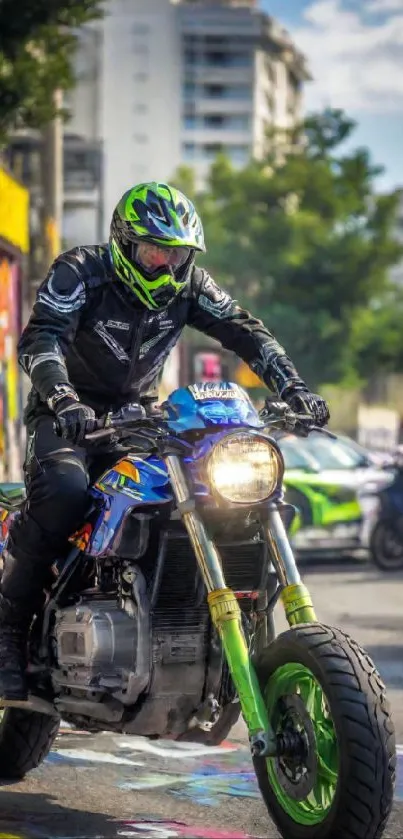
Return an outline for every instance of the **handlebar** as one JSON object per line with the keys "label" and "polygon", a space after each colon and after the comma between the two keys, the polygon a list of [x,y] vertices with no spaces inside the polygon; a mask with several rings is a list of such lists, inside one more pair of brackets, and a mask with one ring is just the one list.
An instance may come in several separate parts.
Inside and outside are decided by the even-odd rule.
{"label": "handlebar", "polygon": [[315,425],[311,415],[295,414],[286,402],[278,400],[267,400],[266,405],[259,413],[259,417],[265,423],[265,427],[288,432],[293,433],[297,436],[305,437],[314,432],[322,433],[333,439],[337,439],[336,435],[325,428]]}
{"label": "handlebar", "polygon": [[[154,416],[147,415],[143,407],[139,405],[129,405],[114,413],[110,413],[95,421],[96,427],[94,431],[94,421],[90,421],[92,430],[85,435],[85,440],[89,442],[99,442],[109,440],[115,442],[126,437],[136,434],[150,441],[169,436],[166,420],[162,411]],[[336,440],[336,435],[325,429],[315,425],[312,420],[312,416],[295,414],[287,403],[276,400],[270,401],[268,400],[265,407],[259,413],[259,417],[263,421],[265,428],[289,432],[305,438],[315,430]],[[58,425],[57,420],[54,424],[54,429],[58,434]]]}

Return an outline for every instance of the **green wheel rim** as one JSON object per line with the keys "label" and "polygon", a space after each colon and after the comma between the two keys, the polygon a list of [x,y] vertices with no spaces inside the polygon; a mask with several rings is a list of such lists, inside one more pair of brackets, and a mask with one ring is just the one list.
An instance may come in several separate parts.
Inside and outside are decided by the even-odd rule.
{"label": "green wheel rim", "polygon": [[297,793],[298,798],[289,794],[281,781],[285,776],[281,758],[270,758],[266,760],[268,777],[273,791],[282,808],[293,821],[302,825],[312,826],[323,822],[332,806],[337,786],[339,764],[337,738],[334,725],[322,687],[309,669],[298,663],[288,663],[278,668],[271,677],[265,689],[265,698],[270,720],[277,734],[281,734],[285,716],[281,712],[281,702],[287,700],[292,702],[292,697],[297,697],[297,703],[302,702],[308,715],[316,753],[316,762],[314,775],[310,782],[311,788],[305,798]]}

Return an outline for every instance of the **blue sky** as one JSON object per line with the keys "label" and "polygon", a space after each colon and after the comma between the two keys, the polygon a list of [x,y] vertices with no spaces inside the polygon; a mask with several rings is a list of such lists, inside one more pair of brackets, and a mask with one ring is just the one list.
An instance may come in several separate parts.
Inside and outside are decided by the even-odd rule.
{"label": "blue sky", "polygon": [[378,180],[378,189],[403,187],[403,0],[261,0],[261,7],[275,17],[289,30],[297,45],[308,57],[314,81],[306,85],[305,103],[308,110],[320,109],[327,105],[344,108],[358,123],[350,146],[369,146],[374,162],[385,167],[385,173]]}

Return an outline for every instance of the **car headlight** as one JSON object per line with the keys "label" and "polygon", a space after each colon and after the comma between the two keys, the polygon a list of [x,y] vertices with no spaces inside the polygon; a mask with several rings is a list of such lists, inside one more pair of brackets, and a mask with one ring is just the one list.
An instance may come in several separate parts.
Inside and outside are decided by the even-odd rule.
{"label": "car headlight", "polygon": [[261,502],[270,497],[275,490],[283,475],[283,465],[282,456],[271,442],[264,438],[246,433],[237,433],[228,435],[215,445],[208,459],[208,473],[211,486],[222,498],[230,502],[248,504]]}

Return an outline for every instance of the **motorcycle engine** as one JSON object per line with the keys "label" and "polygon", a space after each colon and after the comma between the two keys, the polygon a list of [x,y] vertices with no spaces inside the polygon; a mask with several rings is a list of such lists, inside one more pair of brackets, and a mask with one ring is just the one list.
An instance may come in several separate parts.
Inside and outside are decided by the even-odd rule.
{"label": "motorcycle engine", "polygon": [[84,594],[79,604],[61,609],[57,612],[53,636],[53,648],[56,665],[52,671],[53,688],[60,699],[69,695],[77,701],[101,702],[103,698],[110,697],[127,706],[134,704],[148,683],[150,675],[149,647],[150,643],[150,623],[149,608],[144,577],[133,569],[131,581],[135,595],[130,601],[91,596],[86,599]]}

